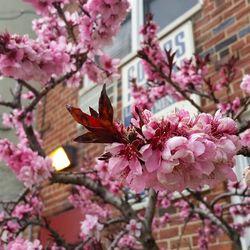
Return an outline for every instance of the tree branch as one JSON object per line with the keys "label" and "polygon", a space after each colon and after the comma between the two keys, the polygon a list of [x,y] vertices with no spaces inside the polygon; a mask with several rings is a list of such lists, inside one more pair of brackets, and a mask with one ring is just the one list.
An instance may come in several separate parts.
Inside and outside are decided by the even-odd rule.
{"label": "tree branch", "polygon": [[61,83],[68,79],[75,74],[86,60],[87,58],[87,53],[83,53],[85,54],[79,55],[79,58],[80,62],[77,66],[77,69],[68,73],[61,77],[56,80],[52,79],[51,80],[39,93],[39,95],[25,108],[23,112],[20,116],[20,119],[24,119],[24,118],[28,112],[31,112],[43,97],[51,90]]}
{"label": "tree branch", "polygon": [[242,155],[246,157],[250,157],[250,149],[249,148],[244,146],[244,147],[241,148],[237,153],[237,155]]}
{"label": "tree branch", "polygon": [[128,232],[125,230],[121,231],[120,230],[119,235],[118,233],[108,249],[109,250],[114,250],[122,237]]}
{"label": "tree branch", "polygon": [[152,222],[155,214],[155,210],[157,201],[157,194],[154,190],[154,189],[151,188],[149,191],[148,200],[148,205],[145,212],[145,221],[147,224],[147,226],[150,230],[151,228]]}
{"label": "tree branch", "polygon": [[154,64],[147,55],[143,53],[138,53],[139,57],[148,62],[154,69],[154,70],[160,74],[162,78],[166,80],[177,92],[181,94],[181,96],[192,104],[198,111],[202,113],[203,111],[201,107],[197,104],[188,96],[186,92],[181,89],[175,82],[173,82],[171,78],[163,73],[163,71]]}
{"label": "tree branch", "polygon": [[109,191],[103,186],[99,183],[94,181],[85,175],[81,174],[73,173],[75,174],[69,173],[54,173],[51,179],[52,182],[77,185],[84,186],[93,192],[98,196],[104,200],[106,202],[112,205],[118,209],[125,217],[127,221],[131,218],[136,217],[136,213],[135,212],[129,204],[113,194],[113,193]]}
{"label": "tree branch", "polygon": [[23,123],[23,127],[26,135],[28,139],[29,145],[32,150],[38,152],[39,154],[40,155],[44,157],[46,156],[46,154],[44,150],[41,146],[37,139],[37,135],[36,137],[34,130],[32,126],[28,126]]}
{"label": "tree branch", "polygon": [[20,79],[18,81],[19,84],[25,87],[29,90],[36,96],[40,95],[39,94],[39,91],[35,89],[35,88],[25,81]]}
{"label": "tree branch", "polygon": [[250,98],[249,96],[245,103],[243,107],[242,107],[240,111],[239,109],[239,112],[235,115],[233,119],[235,120],[239,118],[247,109],[249,104],[250,104]]}

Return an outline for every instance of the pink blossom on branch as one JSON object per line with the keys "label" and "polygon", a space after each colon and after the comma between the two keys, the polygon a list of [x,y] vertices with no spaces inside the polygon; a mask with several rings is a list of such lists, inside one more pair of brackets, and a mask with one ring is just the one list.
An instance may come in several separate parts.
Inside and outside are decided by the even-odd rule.
{"label": "pink blossom on branch", "polygon": [[46,84],[49,79],[53,76],[57,76],[64,73],[67,69],[70,59],[69,55],[66,50],[66,41],[64,37],[59,38],[57,42],[53,41],[46,43],[39,42],[31,39],[26,36],[11,35],[7,33],[0,35],[0,41],[2,47],[0,53],[0,73],[4,76],[8,77],[12,77],[15,79],[29,80],[33,80]]}
{"label": "pink blossom on branch", "polygon": [[89,237],[93,237],[97,239],[98,241],[100,238],[100,233],[104,226],[98,222],[98,217],[96,216],[91,215],[87,214],[85,217],[85,220],[81,222],[81,231],[80,235],[86,240]]}
{"label": "pink blossom on branch", "polygon": [[134,236],[138,238],[139,236],[140,238],[141,234],[142,223],[135,220],[136,219],[131,219],[129,223],[126,227],[127,231],[128,229],[129,234]]}
{"label": "pink blossom on branch", "polygon": [[240,134],[240,135],[242,146],[250,147],[250,129],[245,130],[243,133]]}
{"label": "pink blossom on branch", "polygon": [[89,15],[83,15],[80,19],[79,32],[80,30],[80,40],[86,50],[93,50],[99,49],[104,46],[112,44],[112,39],[118,32],[121,23],[124,21],[129,9],[129,4],[127,0],[114,0],[110,1],[98,0],[89,0],[83,7],[88,14]]}
{"label": "pink blossom on branch", "polygon": [[247,74],[246,76],[245,74],[240,85],[241,88],[247,92],[247,94],[250,94],[250,75]]}
{"label": "pink blossom on branch", "polygon": [[33,151],[29,148],[22,145],[15,145],[6,139],[2,139],[0,142],[0,160],[6,161],[5,162],[16,175],[18,179],[24,183],[24,185],[30,188],[34,185],[38,185],[42,183],[42,182],[50,177],[53,170],[51,166],[51,161],[48,157],[44,158],[38,155],[38,153]]}
{"label": "pink blossom on branch", "polygon": [[35,240],[33,243],[27,240],[25,240],[21,238],[17,238],[14,240],[9,242],[9,244],[7,246],[7,250],[42,250],[42,245],[41,245],[39,240]]}
{"label": "pink blossom on branch", "polygon": [[234,165],[234,158],[241,146],[237,133],[236,123],[233,119],[223,117],[219,111],[213,117],[211,114],[201,113],[193,119],[187,111],[182,110],[158,120],[148,111],[140,112],[137,108],[131,125],[125,130],[123,126],[113,122],[113,111],[104,86],[101,94],[99,110],[100,114],[88,115],[77,108],[69,107],[68,110],[73,116],[75,120],[91,131],[75,139],[81,143],[99,142],[112,144],[106,147],[106,152],[103,159],[108,160],[109,162],[110,175],[116,179],[123,180],[123,183],[138,192],[142,191],[146,188],[153,188],[156,190],[181,191],[187,187],[195,189],[206,184],[212,186],[226,178],[233,181],[237,179],[232,169]]}
{"label": "pink blossom on branch", "polygon": [[[172,191],[176,190],[181,191],[187,187],[195,188],[205,184],[213,185],[226,177],[235,181],[235,176],[232,170],[234,163],[233,158],[240,146],[239,141],[236,135],[236,125],[232,119],[222,117],[218,114],[214,117],[207,114],[201,114],[192,120],[188,113],[182,111],[158,121],[152,118],[145,122],[141,129],[145,142],[138,148],[128,150],[132,145],[129,144],[125,145],[114,143],[111,147],[107,147],[107,152],[111,153],[111,157],[109,161],[112,176],[126,177],[126,183],[139,192],[146,187],[153,187],[157,190],[166,189]],[[136,154],[136,149],[140,152]]]}

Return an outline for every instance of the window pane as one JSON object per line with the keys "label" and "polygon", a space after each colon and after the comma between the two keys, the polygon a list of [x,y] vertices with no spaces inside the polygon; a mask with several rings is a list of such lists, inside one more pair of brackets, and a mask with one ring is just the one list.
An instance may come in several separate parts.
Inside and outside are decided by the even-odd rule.
{"label": "window pane", "polygon": [[115,38],[113,40],[113,44],[110,46],[105,48],[104,51],[109,55],[114,58],[122,58],[131,52],[131,14],[129,14],[126,19],[123,23],[119,32]]}
{"label": "window pane", "polygon": [[160,29],[162,29],[190,9],[200,1],[198,0],[144,0],[144,16],[145,18],[146,14],[150,13],[154,15],[154,19],[158,24],[160,27]]}

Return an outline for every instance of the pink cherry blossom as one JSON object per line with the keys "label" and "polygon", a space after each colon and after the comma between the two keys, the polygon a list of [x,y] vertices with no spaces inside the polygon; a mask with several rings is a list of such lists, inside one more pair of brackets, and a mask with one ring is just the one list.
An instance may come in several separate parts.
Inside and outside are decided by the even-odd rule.
{"label": "pink cherry blossom", "polygon": [[122,0],[118,2],[116,1],[111,1],[108,3],[103,0],[92,0],[87,2],[84,6],[85,10],[88,14],[80,18],[80,23],[79,27],[80,35],[80,39],[86,50],[92,49],[98,49],[104,46],[112,43],[112,39],[117,33],[120,25],[125,18],[128,11],[129,5],[128,0]]}
{"label": "pink cherry blossom", "polygon": [[136,221],[135,219],[131,219],[129,223],[126,227],[127,231],[128,229],[129,234],[130,234],[138,238],[139,236],[140,238],[141,232],[142,225],[141,222]]}
{"label": "pink cherry blossom", "polygon": [[7,250],[42,250],[42,247],[39,240],[35,240],[33,243],[27,240],[25,240],[21,238],[16,238],[15,240],[10,242],[7,247]]}
{"label": "pink cherry blossom", "polygon": [[[207,184],[212,186],[226,177],[231,180],[236,180],[236,177],[232,169],[234,165],[234,156],[241,146],[238,138],[236,135],[237,131],[236,124],[232,119],[223,117],[219,111],[213,116],[209,114],[200,114],[195,118],[191,118],[188,112],[180,111],[175,114],[170,115],[163,119],[157,120],[149,115],[141,115],[139,123],[133,120],[133,123],[128,131],[132,131],[134,124],[139,132],[135,141],[140,145],[137,149],[131,142],[127,144],[115,143],[105,149],[112,154],[109,160],[110,175],[124,179],[127,184],[138,192],[142,191],[145,187],[153,187],[157,190],[163,190],[164,188],[170,191],[181,191],[187,187],[196,188],[202,185]],[[144,125],[140,125],[143,121]]]}
{"label": "pink cherry blossom", "polygon": [[142,167],[140,162],[138,158],[138,153],[136,153],[134,146],[129,144],[125,145],[117,143],[114,143],[106,149],[111,153],[113,157],[109,160],[109,167],[111,172],[111,176],[116,176],[121,174],[126,176],[126,182],[129,184],[135,176],[140,176],[142,173]]}
{"label": "pink cherry blossom", "polygon": [[22,181],[27,187],[31,188],[32,185],[37,185],[50,177],[53,170],[51,167],[51,161],[48,157],[44,158],[38,155],[38,153],[33,151],[25,146],[21,145],[16,146],[4,138],[3,140],[0,140],[0,159],[5,161],[12,171],[16,174],[18,179]]}
{"label": "pink cherry blossom", "polygon": [[27,36],[20,36],[16,35],[2,34],[0,38],[1,43],[4,48],[0,54],[0,71],[3,76],[12,77],[16,79],[29,80],[34,80],[46,84],[49,79],[53,76],[59,75],[66,71],[69,63],[70,58],[68,53],[66,51],[66,41],[64,37],[60,37],[57,42],[53,41],[46,43],[39,42],[31,39]]}
{"label": "pink cherry blossom", "polygon": [[245,130],[243,133],[240,134],[240,135],[242,146],[250,147],[250,129]]}
{"label": "pink cherry blossom", "polygon": [[80,235],[85,239],[87,239],[87,237],[93,237],[97,239],[98,241],[100,238],[100,232],[103,228],[104,226],[98,222],[98,217],[96,216],[91,215],[87,214],[85,217],[85,220],[81,222],[81,231]]}
{"label": "pink cherry blossom", "polygon": [[18,218],[20,220],[26,215],[30,213],[30,212],[34,209],[27,204],[26,205],[22,204],[21,205],[17,205],[14,210],[12,214],[13,216]]}
{"label": "pink cherry blossom", "polygon": [[240,87],[244,90],[249,94],[250,94],[250,75],[247,74],[246,76],[245,74],[240,85]]}

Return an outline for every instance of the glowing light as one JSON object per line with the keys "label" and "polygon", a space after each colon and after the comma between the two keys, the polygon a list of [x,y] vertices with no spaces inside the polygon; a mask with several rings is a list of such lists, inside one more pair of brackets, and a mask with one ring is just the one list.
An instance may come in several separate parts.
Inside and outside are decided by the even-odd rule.
{"label": "glowing light", "polygon": [[63,147],[59,147],[51,153],[50,152],[49,156],[52,160],[52,166],[58,171],[62,170],[70,166],[71,164],[71,163],[68,156]]}

